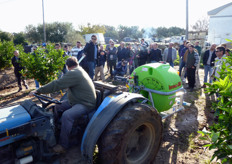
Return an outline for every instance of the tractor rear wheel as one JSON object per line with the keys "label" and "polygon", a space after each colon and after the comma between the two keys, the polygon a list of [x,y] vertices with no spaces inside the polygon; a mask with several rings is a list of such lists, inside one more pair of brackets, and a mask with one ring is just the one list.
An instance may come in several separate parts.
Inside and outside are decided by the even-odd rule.
{"label": "tractor rear wheel", "polygon": [[102,135],[100,139],[98,144],[99,152],[100,163],[107,164],[147,164],[153,161],[159,149],[161,143],[162,135],[162,124],[160,116],[155,109],[145,104],[134,104],[125,107],[111,122]]}

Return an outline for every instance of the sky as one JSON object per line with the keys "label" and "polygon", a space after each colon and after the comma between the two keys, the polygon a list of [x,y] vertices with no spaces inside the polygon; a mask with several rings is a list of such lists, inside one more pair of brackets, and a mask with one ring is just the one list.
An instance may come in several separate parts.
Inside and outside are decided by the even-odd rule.
{"label": "sky", "polygon": [[[88,22],[92,24],[109,25],[117,27],[118,25],[131,26],[138,26],[142,28],[152,27],[156,28],[161,26],[166,27],[176,26],[182,28],[186,28],[186,0],[110,0],[85,0],[81,1],[77,0],[44,0],[45,23],[51,23],[56,21],[61,22],[68,22],[72,23],[75,29],[78,29],[79,25],[87,25]],[[0,0],[0,30],[10,32],[18,32],[25,31],[25,27],[30,24],[36,26],[43,23],[42,10],[42,0]],[[189,0],[189,29],[199,19],[207,18],[207,12],[223,5],[231,2],[231,0]]]}

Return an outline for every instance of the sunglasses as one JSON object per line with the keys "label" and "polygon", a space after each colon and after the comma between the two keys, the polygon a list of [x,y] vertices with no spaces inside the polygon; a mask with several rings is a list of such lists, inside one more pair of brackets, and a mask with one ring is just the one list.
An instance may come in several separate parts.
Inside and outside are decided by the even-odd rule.
{"label": "sunglasses", "polygon": [[96,38],[91,38],[92,40],[96,40]]}
{"label": "sunglasses", "polygon": [[214,51],[217,52],[222,52],[220,51]]}

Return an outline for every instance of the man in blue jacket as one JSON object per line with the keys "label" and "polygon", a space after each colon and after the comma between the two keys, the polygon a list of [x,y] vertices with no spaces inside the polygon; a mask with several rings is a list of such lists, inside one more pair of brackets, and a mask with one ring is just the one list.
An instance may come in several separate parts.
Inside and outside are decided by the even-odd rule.
{"label": "man in blue jacket", "polygon": [[120,75],[120,76],[124,76],[127,72],[127,62],[123,59],[119,62],[118,63],[116,67],[116,69],[113,73],[113,76]]}

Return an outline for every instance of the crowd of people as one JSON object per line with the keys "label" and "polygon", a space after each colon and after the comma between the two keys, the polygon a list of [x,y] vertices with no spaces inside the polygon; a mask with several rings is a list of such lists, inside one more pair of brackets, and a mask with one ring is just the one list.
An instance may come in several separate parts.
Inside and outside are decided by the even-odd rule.
{"label": "crowd of people", "polygon": [[[164,49],[163,54],[157,43],[155,43],[148,45],[142,38],[141,43],[132,45],[121,42],[119,47],[115,47],[114,43],[111,39],[105,49],[104,49],[103,45],[97,45],[97,37],[93,35],[90,42],[85,45],[85,47],[82,47],[81,42],[77,41],[76,46],[69,52],[68,46],[64,46],[64,55],[72,56],[67,59],[65,66],[62,71],[64,75],[59,77],[58,79],[31,92],[30,95],[36,94],[46,94],[65,89],[68,89],[68,100],[62,101],[62,104],[56,104],[55,109],[59,114],[54,118],[60,119],[61,123],[61,130],[58,144],[52,148],[55,153],[63,153],[70,147],[69,138],[74,121],[82,115],[90,112],[94,110],[96,103],[96,95],[94,87],[93,80],[98,80],[98,74],[100,71],[100,77],[102,81],[105,81],[104,67],[107,65],[108,72],[110,73],[110,77],[113,77],[117,75],[122,76],[128,73],[130,74],[136,67],[149,63],[154,63],[162,61],[170,64],[170,66],[174,67],[174,62],[176,59],[179,51],[180,62],[179,65],[179,75],[181,76],[183,68],[186,70],[184,75],[188,80],[188,85],[191,92],[195,85],[195,71],[199,68],[201,49],[198,41],[194,45],[187,41],[184,42],[177,51],[173,43],[169,43],[168,47]],[[217,79],[222,66],[223,58],[229,55],[229,50],[223,45],[212,44],[209,50],[206,50],[203,55],[203,61],[205,77],[204,78],[204,83],[209,82]],[[19,91],[22,90],[21,79],[26,88],[28,88],[28,86],[20,73],[23,68],[19,64],[19,52],[15,51],[12,59],[15,75],[18,81]],[[61,48],[60,44],[56,44],[55,46],[56,50]],[[206,87],[203,83],[202,89]]]}
{"label": "crowd of people", "polygon": [[[128,75],[132,73],[134,69],[138,67],[147,63],[154,63],[162,61],[170,64],[171,67],[174,67],[174,62],[177,58],[178,53],[179,55],[179,67],[178,71],[180,76],[182,76],[182,72],[184,72],[183,82],[186,82],[187,78],[190,91],[193,91],[195,84],[195,73],[199,68],[200,62],[200,58],[204,59],[203,60],[204,70],[204,79],[203,83],[202,88],[206,87],[205,83],[209,82],[212,83],[212,75],[217,75],[217,71],[213,71],[216,69],[215,64],[215,59],[220,59],[217,54],[217,48],[224,47],[223,51],[222,49],[223,55],[231,51],[224,46],[217,46],[216,44],[212,44],[209,50],[207,50],[203,53],[198,41],[196,41],[194,45],[188,41],[184,41],[182,45],[179,46],[177,50],[173,43],[169,43],[169,44],[163,51],[159,49],[157,43],[153,43],[149,45],[143,38],[140,43],[133,43],[135,44],[121,42],[119,46],[116,48],[113,40],[109,40],[109,44],[106,45],[105,50],[103,45],[98,45],[96,36],[92,34],[91,40],[83,47],[80,41],[76,41],[76,46],[71,49],[71,52],[66,44],[64,47],[64,56],[71,56],[75,57],[79,61],[80,65],[89,75],[92,80],[99,80],[98,74],[100,73],[100,80],[104,81],[105,81],[105,75],[109,73],[111,78],[112,78],[118,75],[121,76]],[[22,91],[21,78],[19,71],[23,68],[18,68],[17,64],[15,64],[15,60],[19,60],[16,50],[15,55],[12,59],[12,62],[15,67],[15,74],[18,80],[19,90]],[[61,49],[61,45],[56,43],[55,48],[57,49]],[[35,80],[36,88],[37,90],[39,88],[39,84],[37,80]],[[66,66],[62,69],[64,75],[67,71]],[[28,88],[26,81],[22,79],[24,85]],[[108,72],[104,72],[105,69]],[[203,57],[200,55],[203,54]]]}
{"label": "crowd of people", "polygon": [[164,61],[168,62],[173,68],[174,64],[174,61],[177,57],[176,50],[173,46],[173,43],[170,43],[168,48],[164,50],[164,54],[162,57],[162,51],[158,47],[158,43],[153,43],[148,46],[148,43],[142,38],[141,43],[129,44],[131,43],[126,44],[122,41],[119,46],[115,48],[115,44],[113,40],[109,40],[109,45],[108,43],[104,49],[103,45],[98,46],[97,41],[97,36],[93,35],[90,42],[85,45],[83,48],[78,40],[76,47],[72,48],[71,53],[70,51],[70,56],[75,56],[79,60],[85,56],[84,60],[81,60],[80,64],[89,75],[92,80],[98,80],[98,74],[100,71],[100,77],[102,81],[105,81],[105,77],[104,70],[106,64],[107,66],[107,73],[109,73],[111,79],[117,75],[123,76],[127,74],[131,74],[135,68],[136,68],[147,63],[153,63],[157,62]]}

